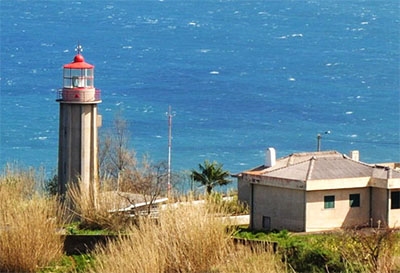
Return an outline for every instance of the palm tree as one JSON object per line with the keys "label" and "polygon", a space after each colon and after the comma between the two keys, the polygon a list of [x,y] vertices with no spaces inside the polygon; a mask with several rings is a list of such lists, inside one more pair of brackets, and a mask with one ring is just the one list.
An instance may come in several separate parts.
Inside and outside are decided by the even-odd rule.
{"label": "palm tree", "polygon": [[194,181],[199,182],[206,187],[207,194],[210,194],[214,186],[219,185],[226,185],[232,181],[228,178],[230,175],[229,171],[223,170],[223,165],[218,163],[215,161],[211,163],[207,160],[205,160],[203,165],[199,163],[199,171],[193,169],[191,176]]}

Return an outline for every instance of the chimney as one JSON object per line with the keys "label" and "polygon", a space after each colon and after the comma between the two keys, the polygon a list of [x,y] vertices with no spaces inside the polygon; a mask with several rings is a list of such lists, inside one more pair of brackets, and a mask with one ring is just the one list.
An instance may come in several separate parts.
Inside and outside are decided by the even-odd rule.
{"label": "chimney", "polygon": [[276,161],[276,152],[274,148],[268,148],[267,150],[266,148],[265,161],[265,167],[271,167],[275,165]]}
{"label": "chimney", "polygon": [[355,161],[359,161],[359,151],[357,150],[352,150],[354,151],[350,151],[350,158]]}
{"label": "chimney", "polygon": [[385,169],[387,173],[387,179],[389,179],[393,178],[392,173],[392,169],[390,167],[386,167]]}

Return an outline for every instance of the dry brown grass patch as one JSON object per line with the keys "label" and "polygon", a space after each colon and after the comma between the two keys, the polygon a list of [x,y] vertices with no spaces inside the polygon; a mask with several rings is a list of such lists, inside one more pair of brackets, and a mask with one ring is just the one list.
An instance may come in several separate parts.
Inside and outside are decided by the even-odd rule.
{"label": "dry brown grass patch", "polygon": [[273,254],[261,250],[253,252],[247,247],[234,246],[226,227],[219,217],[216,217],[215,211],[219,211],[218,216],[224,213],[216,208],[209,209],[210,206],[188,203],[186,204],[170,204],[160,211],[158,219],[141,218],[137,226],[132,226],[128,236],[122,236],[115,242],[111,242],[105,247],[97,248],[95,256],[97,261],[90,272],[109,272],[120,273],[124,272],[143,273],[192,273],[208,272],[218,273],[239,272],[243,273],[272,272],[284,272],[279,261],[275,259]]}
{"label": "dry brown grass patch", "polygon": [[57,202],[55,198],[47,198],[40,195],[34,191],[34,184],[33,177],[22,171],[13,173],[8,172],[0,178],[0,272],[35,272],[40,268],[61,257],[62,253],[63,243],[61,237],[55,233],[58,226],[57,211]]}
{"label": "dry brown grass patch", "polygon": [[123,196],[119,196],[117,192],[100,192],[95,202],[86,194],[80,190],[79,186],[75,184],[71,184],[68,188],[67,193],[67,199],[65,204],[69,213],[68,219],[77,220],[80,222],[80,228],[83,229],[99,230],[99,229],[112,231],[113,232],[118,232],[123,230],[129,225],[130,221],[129,216],[122,212],[118,212],[110,213],[110,211],[119,209],[127,206],[126,200]]}
{"label": "dry brown grass patch", "polygon": [[160,212],[159,219],[141,218],[138,225],[131,228],[129,236],[122,237],[117,242],[109,244],[107,248],[98,249],[97,253],[96,266],[92,272],[146,272],[159,273],[186,272],[204,272],[215,264],[220,262],[226,255],[231,245],[231,241],[228,234],[225,231],[225,226],[217,219],[209,214],[204,206],[184,205],[186,206],[179,205],[175,207],[170,206]]}

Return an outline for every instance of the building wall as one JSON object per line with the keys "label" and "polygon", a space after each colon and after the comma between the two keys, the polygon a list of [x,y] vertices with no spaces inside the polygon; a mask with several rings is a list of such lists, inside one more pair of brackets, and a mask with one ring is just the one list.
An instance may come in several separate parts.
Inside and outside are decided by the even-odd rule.
{"label": "building wall", "polygon": [[389,213],[389,227],[394,228],[399,228],[400,226],[400,209],[391,209]]}
{"label": "building wall", "polygon": [[[370,193],[369,188],[355,188],[353,189],[327,190],[315,191],[308,191],[306,197],[307,204],[306,207],[306,231],[312,231],[325,230],[335,228],[361,226],[365,226],[369,224],[370,212]],[[349,194],[360,194],[360,207],[350,207]],[[334,208],[324,208],[324,197],[331,195],[335,196]]]}
{"label": "building wall", "polygon": [[80,181],[81,190],[84,190],[93,200],[97,189],[98,161],[97,157],[98,153],[97,132],[98,129],[97,104],[92,104],[60,103],[60,117],[59,140],[59,161],[58,166],[59,194],[65,194],[67,183]]}
{"label": "building wall", "polygon": [[[251,217],[250,221],[254,230],[268,230],[279,229],[277,230],[287,229],[293,231],[304,231],[305,221],[304,223],[305,215],[305,191],[303,190],[284,188],[273,187],[268,185],[256,184],[252,184],[251,207]],[[269,221],[265,219],[267,225],[263,225],[263,217],[268,217]]]}
{"label": "building wall", "polygon": [[58,165],[59,192],[62,196],[66,191],[66,184],[71,181],[76,181],[81,171],[81,156],[80,152],[82,143],[80,142],[82,130],[81,125],[81,107],[77,104],[66,104],[60,103],[59,130],[59,142]]}
{"label": "building wall", "polygon": [[387,189],[383,188],[377,188],[373,187],[372,189],[371,187],[371,219],[372,225],[376,227],[378,225],[378,221],[381,221],[382,224],[387,225],[388,223],[388,214],[389,204],[388,199],[390,195]]}
{"label": "building wall", "polygon": [[[400,227],[400,209],[390,209],[390,190],[400,190],[400,179],[396,177],[388,178],[355,177],[346,179],[312,180],[307,182],[260,175],[243,173],[238,179],[239,200],[247,201],[251,209],[251,228],[258,230],[287,229],[293,231],[312,231],[327,230],[335,228],[352,227],[378,226],[378,220],[381,226]],[[327,194],[335,196],[335,208],[324,208],[324,198]],[[360,194],[360,207],[350,207],[350,194]]]}
{"label": "building wall", "polygon": [[97,104],[88,104],[83,107],[81,116],[82,122],[82,131],[85,132],[81,137],[82,144],[81,155],[81,178],[82,184],[85,188],[86,193],[89,194],[90,200],[94,200],[94,199],[97,194],[97,185],[98,181],[97,177],[98,173],[98,142],[97,109]]}
{"label": "building wall", "polygon": [[237,178],[238,188],[238,199],[239,201],[248,205],[250,205],[250,182],[246,179],[248,176],[244,174],[245,175],[242,175]]}
{"label": "building wall", "polygon": [[359,188],[368,187],[370,184],[371,177],[354,177],[352,178],[345,178],[331,179],[311,180],[307,181],[306,187],[307,191],[323,190],[340,189],[344,189]]}

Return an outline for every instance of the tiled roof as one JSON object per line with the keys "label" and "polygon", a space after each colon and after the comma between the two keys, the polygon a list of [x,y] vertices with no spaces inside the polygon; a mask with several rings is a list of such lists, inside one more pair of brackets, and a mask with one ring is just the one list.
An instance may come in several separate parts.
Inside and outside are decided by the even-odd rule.
{"label": "tiled roof", "polygon": [[375,165],[373,168],[373,172],[372,176],[375,178],[383,179],[387,179],[388,177],[393,178],[400,178],[400,172],[399,170],[391,169],[391,168],[387,166]]}
{"label": "tiled roof", "polygon": [[325,179],[335,179],[361,177],[370,177],[373,173],[373,168],[372,166],[352,159],[336,151],[325,151],[323,152],[297,153],[278,159],[275,165],[269,168],[262,166],[246,172],[245,173],[286,179],[303,181]]}
{"label": "tiled roof", "polygon": [[341,157],[323,157],[321,158],[316,156],[305,161],[268,172],[264,175],[275,177],[305,181],[311,180],[332,179],[350,178],[359,177],[368,177],[372,175],[372,168],[369,166],[343,156]]}

